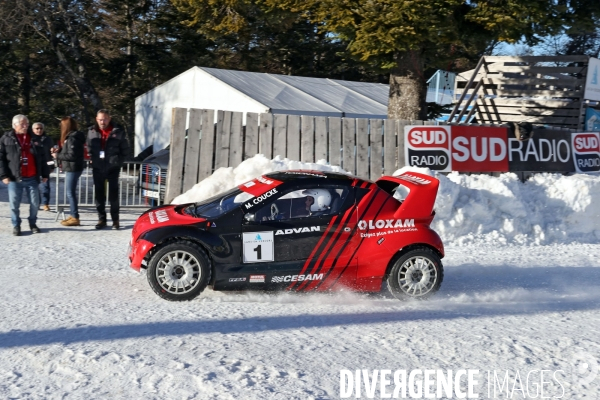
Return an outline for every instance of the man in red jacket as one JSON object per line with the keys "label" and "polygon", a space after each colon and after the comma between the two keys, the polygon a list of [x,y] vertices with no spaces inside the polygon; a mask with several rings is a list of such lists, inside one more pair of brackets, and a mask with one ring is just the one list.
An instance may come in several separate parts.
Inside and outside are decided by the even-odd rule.
{"label": "man in red jacket", "polygon": [[107,216],[105,205],[107,196],[104,182],[108,182],[108,200],[110,204],[110,211],[112,222],[112,229],[119,229],[119,203],[118,190],[120,170],[125,159],[129,154],[129,145],[124,129],[113,123],[108,110],[98,110],[96,118],[96,124],[88,129],[87,146],[91,159],[94,185],[95,189],[95,202],[99,220],[94,228],[101,229],[107,226]]}
{"label": "man in red jacket", "polygon": [[49,178],[49,170],[43,146],[37,135],[28,134],[29,121],[25,115],[15,115],[12,121],[13,129],[5,133],[0,139],[0,180],[8,186],[9,201],[11,212],[11,220],[13,227],[13,233],[16,237],[21,235],[21,220],[19,211],[23,190],[26,191],[30,206],[28,221],[32,233],[39,233],[40,231],[36,224],[39,205],[39,188],[40,176],[43,183]]}

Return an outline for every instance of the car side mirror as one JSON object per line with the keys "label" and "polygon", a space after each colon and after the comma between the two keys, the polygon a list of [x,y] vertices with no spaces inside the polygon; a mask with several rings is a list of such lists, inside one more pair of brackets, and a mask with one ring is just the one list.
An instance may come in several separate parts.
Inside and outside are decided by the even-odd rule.
{"label": "car side mirror", "polygon": [[255,218],[256,218],[254,213],[248,213],[244,215],[244,220],[247,222],[255,222]]}

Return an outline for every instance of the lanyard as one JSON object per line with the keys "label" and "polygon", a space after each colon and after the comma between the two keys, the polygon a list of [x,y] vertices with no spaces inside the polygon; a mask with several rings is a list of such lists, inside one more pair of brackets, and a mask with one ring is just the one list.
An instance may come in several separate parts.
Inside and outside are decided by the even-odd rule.
{"label": "lanyard", "polygon": [[[28,139],[27,134],[22,135],[18,134],[15,134],[19,143],[22,148],[24,147]],[[24,138],[25,139],[21,140],[20,136],[23,136]]]}

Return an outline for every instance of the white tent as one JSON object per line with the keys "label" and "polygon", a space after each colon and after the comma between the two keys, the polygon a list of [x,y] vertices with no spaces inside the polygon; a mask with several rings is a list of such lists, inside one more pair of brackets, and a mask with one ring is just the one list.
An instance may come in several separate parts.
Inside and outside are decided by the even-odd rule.
{"label": "white tent", "polygon": [[172,107],[263,113],[346,117],[361,118],[387,118],[388,85],[383,84],[359,82],[258,73],[198,67],[193,67],[150,91],[136,98],[135,147],[136,154],[153,143],[155,151],[166,147],[170,139]]}

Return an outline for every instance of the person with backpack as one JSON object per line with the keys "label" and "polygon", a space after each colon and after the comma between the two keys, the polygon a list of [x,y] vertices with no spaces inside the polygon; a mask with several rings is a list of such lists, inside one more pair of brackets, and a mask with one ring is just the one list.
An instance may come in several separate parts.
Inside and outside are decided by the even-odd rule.
{"label": "person with backpack", "polygon": [[60,162],[61,168],[65,173],[65,188],[70,208],[69,217],[60,223],[64,226],[80,226],[80,217],[78,207],[77,186],[85,165],[84,156],[84,147],[86,139],[84,133],[79,131],[77,122],[71,117],[68,116],[61,119],[60,128],[61,132],[60,145],[60,150],[53,152],[53,157]]}

